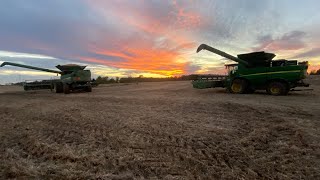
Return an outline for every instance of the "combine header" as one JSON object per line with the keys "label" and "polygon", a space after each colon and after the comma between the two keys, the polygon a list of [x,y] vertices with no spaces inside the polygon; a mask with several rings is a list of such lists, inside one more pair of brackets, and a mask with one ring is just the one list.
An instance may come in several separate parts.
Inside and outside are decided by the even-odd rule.
{"label": "combine header", "polygon": [[91,74],[90,70],[84,70],[86,66],[81,66],[73,64],[65,65],[60,65],[56,66],[60,71],[42,68],[36,67],[20,64],[8,62],[3,62],[0,66],[1,67],[8,65],[14,66],[31,69],[42,71],[59,74],[61,75],[60,80],[57,80],[53,81],[53,85],[56,92],[57,93],[62,93],[69,94],[70,92],[78,89],[88,91],[86,92],[90,92],[92,91],[92,87],[90,82],[91,80]]}
{"label": "combine header", "polygon": [[272,53],[260,52],[256,52],[245,54],[241,54],[236,57],[209,46],[205,44],[201,44],[196,51],[199,52],[204,49],[236,62],[236,64],[225,65],[228,70],[228,76],[203,75],[199,75],[197,80],[192,82],[194,88],[198,88],[201,89],[206,88],[223,87],[228,89],[232,93],[236,93],[240,94],[247,93],[252,93],[256,90],[265,90],[272,95],[287,95],[289,91],[298,86],[308,87],[310,85],[303,82],[307,75],[308,62],[302,62],[300,63],[296,60],[272,60],[276,55]]}

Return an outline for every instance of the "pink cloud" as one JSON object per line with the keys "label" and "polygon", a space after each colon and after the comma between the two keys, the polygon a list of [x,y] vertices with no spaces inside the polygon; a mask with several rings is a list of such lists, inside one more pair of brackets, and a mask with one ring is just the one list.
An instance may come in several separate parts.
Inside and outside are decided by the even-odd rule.
{"label": "pink cloud", "polygon": [[[102,63],[114,67],[139,70],[166,75],[175,75],[185,73],[187,72],[188,64],[179,62],[179,59],[187,59],[181,52],[183,50],[193,50],[196,46],[191,36],[187,34],[179,32],[175,30],[176,27],[183,28],[194,28],[200,25],[200,15],[194,12],[187,11],[176,4],[170,7],[170,10],[158,13],[153,11],[153,10],[157,11],[157,8],[146,6],[149,1],[144,2],[138,1],[136,6],[133,5],[129,6],[128,3],[123,3],[120,1],[87,1],[92,8],[103,16],[114,17],[114,20],[121,22],[126,25],[128,30],[137,33],[134,37],[129,36],[118,41],[116,47],[108,46],[109,40],[105,43],[96,43],[93,45],[89,45],[89,52],[98,55],[103,58],[97,58],[83,57],[82,60],[87,60],[91,62]],[[121,60],[116,62],[104,60],[109,58],[113,59],[116,58]],[[140,3],[143,7],[139,7]],[[159,43],[156,42],[160,39]],[[110,37],[105,38],[110,39]]]}
{"label": "pink cloud", "polygon": [[287,33],[282,36],[278,38],[273,38],[269,35],[265,36],[262,36],[258,38],[258,46],[254,48],[252,48],[256,51],[262,51],[260,50],[268,51],[272,51],[291,50],[298,50],[306,47],[306,45],[303,41],[304,36],[305,38],[306,33],[301,31],[294,31]]}

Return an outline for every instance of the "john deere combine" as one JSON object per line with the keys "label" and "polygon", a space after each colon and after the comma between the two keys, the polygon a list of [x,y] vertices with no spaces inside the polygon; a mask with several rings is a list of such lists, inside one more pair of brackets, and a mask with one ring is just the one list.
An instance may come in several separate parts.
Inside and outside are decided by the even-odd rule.
{"label": "john deere combine", "polygon": [[60,80],[58,80],[52,81],[56,93],[63,93],[67,94],[71,92],[69,91],[73,91],[78,89],[80,90],[84,90],[88,92],[92,92],[92,87],[90,83],[91,79],[91,74],[90,70],[84,70],[86,66],[81,66],[73,64],[65,65],[60,65],[56,66],[60,71],[42,68],[36,67],[20,64],[8,62],[3,62],[0,66],[1,67],[8,65],[14,66],[31,69],[43,71],[53,73],[59,74],[61,75]]}
{"label": "john deere combine", "polygon": [[201,44],[196,51],[198,52],[204,49],[236,62],[236,64],[225,65],[228,70],[228,76],[203,75],[199,75],[197,80],[192,81],[193,87],[201,89],[205,88],[224,87],[228,89],[232,93],[236,93],[240,94],[247,93],[252,93],[256,90],[265,90],[272,95],[287,95],[290,90],[299,86],[307,87],[310,85],[303,82],[307,74],[308,62],[299,62],[296,60],[287,60],[283,59],[279,60],[273,60],[276,54],[263,52],[264,51],[245,54],[241,54],[236,57],[209,46],[205,44]]}

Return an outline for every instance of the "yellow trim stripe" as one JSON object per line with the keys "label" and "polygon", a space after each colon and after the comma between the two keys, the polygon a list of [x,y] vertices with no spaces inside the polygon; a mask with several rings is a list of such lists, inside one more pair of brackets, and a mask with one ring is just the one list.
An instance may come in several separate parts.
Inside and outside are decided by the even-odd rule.
{"label": "yellow trim stripe", "polygon": [[270,74],[274,74],[289,73],[296,73],[302,71],[300,70],[294,70],[290,71],[278,71],[274,72],[260,73],[253,74],[245,75],[240,74],[240,76],[250,76],[259,75]]}

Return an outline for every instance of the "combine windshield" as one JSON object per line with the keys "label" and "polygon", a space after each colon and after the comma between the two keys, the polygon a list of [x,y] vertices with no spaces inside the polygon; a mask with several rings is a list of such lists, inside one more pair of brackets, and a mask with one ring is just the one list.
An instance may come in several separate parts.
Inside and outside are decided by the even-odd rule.
{"label": "combine windshield", "polygon": [[229,74],[233,74],[236,70],[237,72],[238,66],[238,64],[232,64],[230,65],[226,65],[227,73]]}

